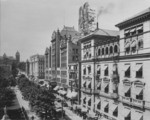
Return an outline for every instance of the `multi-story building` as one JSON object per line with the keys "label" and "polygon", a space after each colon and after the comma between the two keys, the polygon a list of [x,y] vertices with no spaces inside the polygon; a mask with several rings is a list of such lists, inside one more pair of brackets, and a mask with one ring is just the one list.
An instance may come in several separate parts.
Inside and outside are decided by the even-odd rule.
{"label": "multi-story building", "polygon": [[51,76],[51,82],[55,82],[59,83],[60,81],[60,40],[61,36],[59,31],[58,29],[56,33],[55,30],[52,35],[51,46],[51,74],[52,78]]}
{"label": "multi-story building", "polygon": [[93,33],[86,36],[80,39],[81,43],[81,92],[82,90],[81,97],[81,105],[91,112],[96,112],[108,116],[109,112],[113,112],[108,110],[109,109],[108,107],[117,104],[113,101],[115,96],[116,99],[117,93],[116,87],[117,81],[115,85],[114,83],[113,85],[112,78],[113,73],[117,75],[114,66],[117,66],[118,62],[116,59],[117,59],[119,50],[119,41],[118,36],[119,32],[117,31],[101,29],[98,29]]}
{"label": "multi-story building", "polygon": [[60,49],[61,53],[60,51],[61,60],[60,65],[61,63],[61,82],[62,86],[68,88],[69,83],[68,76],[68,63],[71,61],[76,61],[78,58],[77,59],[78,55],[78,53],[75,57],[73,53],[72,55],[73,52],[71,51],[75,49],[72,48],[75,48],[76,45],[72,43],[74,39],[74,41],[75,43],[77,39],[76,39],[79,34],[74,28],[75,27],[68,27],[64,26],[64,27],[61,31],[61,38]]}
{"label": "multi-story building", "polygon": [[118,36],[118,32],[108,30],[100,29],[91,34],[84,37],[80,39],[81,43],[81,91],[82,89],[81,98],[81,105],[85,108],[91,112],[95,112],[101,116],[101,119],[118,120],[149,120],[150,116],[150,95],[148,94],[150,91],[150,86],[149,79],[150,75],[148,70],[150,66],[150,8],[116,25],[120,30],[120,38],[116,36]]}
{"label": "multi-story building", "polygon": [[15,55],[15,59],[13,56],[7,56],[4,52],[4,55],[2,56],[0,56],[0,65],[10,65],[10,66],[14,63],[18,64],[20,61],[20,53],[17,51]]}
{"label": "multi-story building", "polygon": [[118,66],[120,78],[119,89],[119,99],[121,103],[118,110],[118,116],[119,120],[149,120],[150,118],[150,94],[149,96],[150,88],[150,84],[149,80],[150,76],[149,72],[150,64],[150,8],[147,9],[132,17],[116,25],[120,30],[120,42],[119,40],[120,47],[120,51],[119,64]]}
{"label": "multi-story building", "polygon": [[81,74],[79,73],[82,73],[78,70],[80,70],[80,65],[81,67],[80,62],[81,55],[80,52],[80,45],[79,41],[77,41],[79,38],[79,36],[73,39],[68,41],[68,78],[67,76],[68,82],[68,91],[70,91],[74,93],[73,97],[74,96],[75,96],[77,101],[80,102],[80,95],[81,97],[80,92],[81,94],[80,89],[80,78]]}
{"label": "multi-story building", "polygon": [[44,66],[45,64],[45,79],[46,81],[50,81],[51,79],[51,46],[48,48],[46,48],[45,53],[45,59],[44,57],[45,61],[43,62],[45,62]]}
{"label": "multi-story building", "polygon": [[36,79],[34,80],[43,79],[44,79],[44,55],[39,55],[37,54],[30,57],[30,76],[32,76]]}
{"label": "multi-story building", "polygon": [[26,63],[25,72],[27,76],[29,76],[30,68],[30,64],[27,58]]}

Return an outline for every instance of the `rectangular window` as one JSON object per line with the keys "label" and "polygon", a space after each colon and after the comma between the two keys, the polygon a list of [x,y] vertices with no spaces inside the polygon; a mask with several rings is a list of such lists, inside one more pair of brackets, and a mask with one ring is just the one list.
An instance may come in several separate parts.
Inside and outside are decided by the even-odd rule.
{"label": "rectangular window", "polygon": [[130,65],[129,64],[125,64],[125,69],[124,67],[125,73],[125,77],[130,77],[131,75],[130,74],[131,70],[130,69]]}
{"label": "rectangular window", "polygon": [[76,49],[76,54],[78,54],[78,49]]}
{"label": "rectangular window", "polygon": [[101,105],[100,101],[97,105],[97,109],[99,109],[100,111]]}
{"label": "rectangular window", "polygon": [[91,65],[89,65],[88,68],[88,74],[91,74]]}
{"label": "rectangular window", "polygon": [[91,106],[91,98],[88,102],[88,106]]}
{"label": "rectangular window", "polygon": [[108,76],[109,72],[108,70],[108,66],[106,64],[105,68],[106,67],[104,71],[104,76]]}
{"label": "rectangular window", "polygon": [[118,115],[118,106],[113,112],[113,116],[117,117]]}
{"label": "rectangular window", "polygon": [[108,94],[109,92],[109,86],[108,83],[104,89],[104,92]]}
{"label": "rectangular window", "polygon": [[83,75],[86,75],[86,67],[84,67],[83,70]]}
{"label": "rectangular window", "polygon": [[125,93],[125,97],[131,97],[131,89],[128,89],[127,93],[126,91]]}
{"label": "rectangular window", "polygon": [[104,112],[108,113],[109,111],[109,106],[108,103],[104,109]]}
{"label": "rectangular window", "polygon": [[97,65],[97,75],[100,75],[101,69],[100,70],[100,65]]}
{"label": "rectangular window", "polygon": [[143,68],[142,63],[137,63],[135,67],[136,73],[136,78],[142,78],[143,76]]}

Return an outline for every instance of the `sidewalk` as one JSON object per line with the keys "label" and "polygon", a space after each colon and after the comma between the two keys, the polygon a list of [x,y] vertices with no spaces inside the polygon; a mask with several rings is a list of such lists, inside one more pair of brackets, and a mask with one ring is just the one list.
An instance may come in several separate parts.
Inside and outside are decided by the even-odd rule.
{"label": "sidewalk", "polygon": [[36,114],[35,112],[31,112],[31,110],[29,106],[29,101],[27,101],[21,98],[23,97],[20,90],[16,87],[15,86],[14,90],[17,98],[21,107],[23,106],[25,109],[27,113],[29,118],[32,118],[30,117],[34,116],[34,120],[40,120],[40,119]]}
{"label": "sidewalk", "polygon": [[[83,120],[83,119],[72,111],[68,109],[70,108],[67,107],[63,107],[64,111],[65,109],[65,114],[72,120]],[[61,105],[60,106],[62,105],[59,103],[58,102],[56,103]]]}

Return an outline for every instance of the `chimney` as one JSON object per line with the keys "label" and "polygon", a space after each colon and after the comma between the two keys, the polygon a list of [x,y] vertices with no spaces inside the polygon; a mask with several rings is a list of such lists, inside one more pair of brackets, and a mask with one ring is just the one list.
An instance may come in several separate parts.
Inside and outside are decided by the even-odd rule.
{"label": "chimney", "polygon": [[99,28],[99,25],[97,20],[96,26],[96,30],[100,29]]}

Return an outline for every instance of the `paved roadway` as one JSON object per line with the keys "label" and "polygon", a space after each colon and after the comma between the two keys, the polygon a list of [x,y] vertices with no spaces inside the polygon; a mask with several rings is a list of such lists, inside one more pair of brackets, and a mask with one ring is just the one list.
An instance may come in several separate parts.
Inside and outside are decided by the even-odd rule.
{"label": "paved roadway", "polygon": [[27,113],[30,119],[33,115],[35,118],[34,120],[40,120],[38,116],[37,116],[35,112],[31,112],[31,110],[29,106],[29,101],[27,101],[21,98],[23,98],[23,97],[19,89],[17,88],[19,87],[15,87],[14,90],[17,98],[21,107],[23,106],[27,112]]}
{"label": "paved roadway", "polygon": [[[29,101],[27,101],[21,98],[23,97],[20,91],[16,86],[14,89],[14,90],[18,100],[21,107],[23,106],[27,112],[28,115],[30,119],[32,115],[33,116],[36,118],[33,120],[40,120],[39,117],[34,113],[36,112],[31,112],[31,110],[29,106]],[[83,120],[83,119],[74,113],[70,110],[68,110],[70,109],[66,107],[62,108],[64,109],[67,116],[72,120]],[[58,104],[60,104],[59,102]]]}

